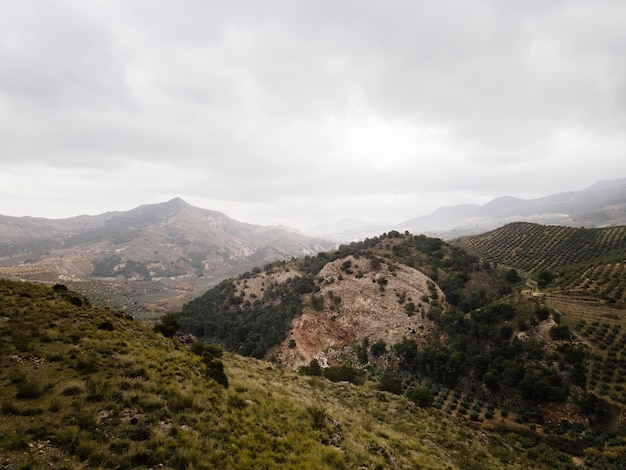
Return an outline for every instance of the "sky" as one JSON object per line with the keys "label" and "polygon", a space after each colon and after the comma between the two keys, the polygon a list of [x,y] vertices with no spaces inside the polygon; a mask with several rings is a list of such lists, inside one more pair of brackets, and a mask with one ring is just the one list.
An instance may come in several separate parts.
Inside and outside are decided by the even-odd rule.
{"label": "sky", "polygon": [[1,0],[0,5],[0,215],[58,218],[130,209],[179,197],[198,207],[219,211],[240,221],[264,225],[288,225],[302,230],[348,217],[397,223],[429,213],[440,207],[467,203],[482,204],[503,195],[528,199],[585,188],[600,180],[626,178],[626,2],[619,0],[444,0],[353,0],[225,1],[201,0]]}

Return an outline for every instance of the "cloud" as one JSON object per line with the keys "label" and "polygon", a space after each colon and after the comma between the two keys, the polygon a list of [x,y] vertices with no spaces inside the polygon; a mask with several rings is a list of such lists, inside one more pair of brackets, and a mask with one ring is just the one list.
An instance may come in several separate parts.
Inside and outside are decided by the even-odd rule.
{"label": "cloud", "polygon": [[[260,223],[298,222],[303,226],[347,216],[408,219],[447,204],[484,201],[505,194],[529,198],[590,185],[596,180],[623,176],[626,141],[626,64],[624,60],[626,5],[613,1],[500,2],[496,0],[433,2],[381,1],[208,2],[196,0],[166,1],[64,1],[2,2],[0,11],[0,167],[5,180],[19,181],[0,190],[7,207],[0,206],[0,213],[32,214],[37,195],[56,202],[37,215],[66,215],[80,205],[85,212],[122,208],[176,194]],[[45,172],[63,184],[51,183]]]}

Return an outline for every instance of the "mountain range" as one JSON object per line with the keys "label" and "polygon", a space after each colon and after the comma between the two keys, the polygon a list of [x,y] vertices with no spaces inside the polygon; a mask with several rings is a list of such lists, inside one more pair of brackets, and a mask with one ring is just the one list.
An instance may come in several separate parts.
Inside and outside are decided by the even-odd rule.
{"label": "mountain range", "polygon": [[482,233],[515,221],[531,222],[554,225],[596,227],[604,227],[626,224],[626,177],[621,179],[600,181],[583,190],[560,193],[534,199],[524,199],[508,196],[499,197],[483,205],[469,204],[441,207],[429,214],[394,224],[370,224],[352,219],[343,220],[335,224],[318,225],[306,233],[331,238],[342,242],[353,241],[380,234],[391,229],[449,239],[465,235]]}
{"label": "mountain range", "polygon": [[275,261],[313,255],[336,247],[338,243],[352,242],[393,230],[434,236],[444,239],[485,232],[514,221],[537,222],[552,225],[603,227],[626,224],[626,178],[617,180],[598,182],[584,190],[557,194],[530,200],[504,196],[483,205],[470,204],[438,208],[433,213],[390,226],[381,223],[369,224],[357,219],[346,219],[338,223],[317,226],[306,234],[285,226],[259,226],[236,221],[219,212],[193,207],[178,197],[164,203],[145,205],[125,212],[110,212],[93,216],[85,215],[63,219],[0,216],[0,275],[21,279],[51,283],[62,282],[101,304],[128,311],[137,316],[147,312],[158,313],[180,309],[183,304],[224,279]]}
{"label": "mountain range", "polygon": [[[80,283],[83,291],[89,285],[91,298],[107,297],[104,286],[92,287],[100,281],[118,282],[117,291],[131,290],[135,303],[144,304],[135,307],[110,300],[112,307],[132,309],[167,310],[178,306],[191,295],[198,294],[218,281],[272,261],[314,254],[334,247],[335,243],[310,237],[287,227],[253,225],[236,221],[219,212],[194,207],[179,198],[164,203],[141,206],[126,212],[111,212],[94,216],[82,216],[57,220],[38,218],[0,216],[0,271],[6,275],[33,280],[53,282]],[[137,294],[144,294],[144,300],[137,301]],[[153,296],[157,305],[148,298]]]}

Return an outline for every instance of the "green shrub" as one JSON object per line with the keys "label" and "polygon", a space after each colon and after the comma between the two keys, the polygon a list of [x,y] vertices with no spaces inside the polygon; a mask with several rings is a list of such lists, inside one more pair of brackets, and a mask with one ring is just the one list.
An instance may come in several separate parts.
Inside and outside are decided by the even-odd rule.
{"label": "green shrub", "polygon": [[20,409],[16,406],[14,402],[9,400],[4,400],[1,405],[0,408],[0,413],[4,415],[20,415],[21,413]]}
{"label": "green shrub", "polygon": [[84,392],[84,388],[79,385],[75,384],[76,385],[71,385],[66,387],[61,391],[61,395],[66,396],[74,396],[79,395]]}
{"label": "green shrub", "polygon": [[320,407],[315,405],[311,405],[306,408],[306,410],[311,420],[313,428],[319,430],[325,428],[326,424],[327,414],[326,410]]}
{"label": "green shrub", "polygon": [[169,313],[162,316],[158,322],[154,326],[154,331],[161,334],[166,337],[173,337],[178,331],[180,326],[177,314]]}
{"label": "green shrub", "polygon": [[34,382],[24,382],[17,384],[16,398],[21,399],[35,399],[40,397],[43,393],[43,389],[38,383]]}
{"label": "green shrub", "polygon": [[301,366],[298,370],[300,374],[311,376],[322,376],[322,369],[317,359],[312,359],[308,366]]}
{"label": "green shrub", "polygon": [[386,351],[386,346],[387,346],[385,341],[381,339],[379,339],[379,340],[372,344],[370,348],[370,350],[371,354],[375,357],[379,357],[383,355]]}
{"label": "green shrub", "polygon": [[427,388],[423,387],[410,387],[404,394],[419,407],[423,408],[432,407],[434,400],[434,396],[431,390]]}
{"label": "green shrub", "polygon": [[381,378],[378,386],[379,390],[384,391],[390,392],[398,395],[402,394],[402,380],[400,377],[394,376],[390,374],[384,374]]}

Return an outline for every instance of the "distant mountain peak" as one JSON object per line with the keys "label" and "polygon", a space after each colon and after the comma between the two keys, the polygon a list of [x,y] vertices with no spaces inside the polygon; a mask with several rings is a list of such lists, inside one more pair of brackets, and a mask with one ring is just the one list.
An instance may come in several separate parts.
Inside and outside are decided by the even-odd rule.
{"label": "distant mountain peak", "polygon": [[185,209],[191,207],[193,207],[181,198],[180,197],[176,197],[162,204],[170,208],[175,209]]}
{"label": "distant mountain peak", "polygon": [[619,178],[621,179],[607,180],[602,180],[598,181],[591,186],[585,189],[585,191],[595,191],[605,189],[626,185],[626,178]]}

